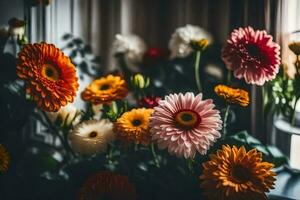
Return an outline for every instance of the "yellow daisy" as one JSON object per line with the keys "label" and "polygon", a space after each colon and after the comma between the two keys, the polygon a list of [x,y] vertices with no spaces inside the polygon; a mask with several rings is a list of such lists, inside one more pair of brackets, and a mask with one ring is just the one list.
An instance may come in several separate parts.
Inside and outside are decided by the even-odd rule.
{"label": "yellow daisy", "polygon": [[125,98],[128,92],[127,85],[124,79],[120,76],[108,75],[108,76],[97,79],[92,82],[81,94],[82,99],[86,101],[88,101],[94,104],[100,104],[109,103],[113,101]]}
{"label": "yellow daisy", "polygon": [[249,102],[249,95],[247,91],[240,89],[231,88],[231,87],[224,85],[217,85],[214,89],[215,93],[229,103],[234,104],[239,104],[239,105],[244,107],[248,106]]}
{"label": "yellow daisy", "polygon": [[149,125],[149,119],[152,113],[153,113],[153,109],[140,108],[138,109],[133,109],[130,111],[126,112],[118,119],[117,120],[114,125],[114,130],[116,133],[118,138],[126,142],[134,142],[138,144],[148,145],[151,141],[151,137]]}

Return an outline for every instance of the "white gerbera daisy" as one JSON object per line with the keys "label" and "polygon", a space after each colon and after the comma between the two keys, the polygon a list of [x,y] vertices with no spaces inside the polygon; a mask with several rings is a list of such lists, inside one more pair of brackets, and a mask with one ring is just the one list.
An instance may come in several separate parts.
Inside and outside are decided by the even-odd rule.
{"label": "white gerbera daisy", "polygon": [[177,28],[173,34],[172,33],[171,39],[169,42],[169,48],[171,52],[171,58],[175,58],[178,57],[182,58],[187,56],[192,52],[192,48],[190,46],[190,42],[194,40],[199,41],[197,40],[206,39],[210,42],[208,43],[212,42],[212,38],[210,34],[208,32],[201,28],[197,26],[189,25],[190,24],[186,25],[187,26]]}
{"label": "white gerbera daisy", "polygon": [[61,126],[66,126],[75,125],[79,123],[80,121],[80,112],[76,107],[71,104],[67,104],[66,106],[59,108],[61,109],[57,112],[48,112],[48,115],[51,121],[57,123]]}
{"label": "white gerbera daisy", "polygon": [[69,135],[68,135],[71,146],[74,151],[81,154],[92,154],[101,152],[105,152],[107,148],[107,144],[112,141],[113,141],[115,137],[113,131],[113,125],[110,121],[103,119],[101,120],[92,120],[84,122],[79,124],[71,131]]}
{"label": "white gerbera daisy", "polygon": [[146,45],[144,41],[138,36],[133,34],[129,35],[124,35],[118,34],[115,36],[115,40],[113,44],[112,49],[113,55],[117,54],[118,53],[123,53],[125,57],[125,60],[128,66],[131,70],[136,71],[136,67],[138,63],[142,61],[144,53],[146,52]]}

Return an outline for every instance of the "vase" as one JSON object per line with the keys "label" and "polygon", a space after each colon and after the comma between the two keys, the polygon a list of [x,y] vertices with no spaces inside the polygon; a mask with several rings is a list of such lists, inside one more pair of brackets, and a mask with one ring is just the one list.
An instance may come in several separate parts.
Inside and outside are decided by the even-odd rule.
{"label": "vase", "polygon": [[283,154],[287,156],[290,162],[289,165],[292,169],[299,170],[300,173],[300,118],[300,114],[298,111],[296,114],[296,118],[295,125],[291,125],[291,124],[288,119],[282,116],[276,117],[274,120],[273,125],[273,129],[271,137],[271,143],[280,149],[283,153]]}

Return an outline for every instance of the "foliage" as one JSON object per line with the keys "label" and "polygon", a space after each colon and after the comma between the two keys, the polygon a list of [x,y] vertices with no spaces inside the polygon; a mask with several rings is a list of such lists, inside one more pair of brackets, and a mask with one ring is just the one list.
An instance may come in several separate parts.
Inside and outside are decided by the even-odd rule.
{"label": "foliage", "polygon": [[[76,66],[80,69],[82,73],[95,78],[95,77],[100,75],[103,73],[100,68],[101,58],[98,56],[93,55],[92,48],[90,45],[84,43],[82,39],[77,37],[75,37],[71,34],[65,34],[62,38],[66,43],[66,45],[61,49],[69,52],[69,56],[72,60],[75,66]],[[83,79],[83,76],[80,77]]]}

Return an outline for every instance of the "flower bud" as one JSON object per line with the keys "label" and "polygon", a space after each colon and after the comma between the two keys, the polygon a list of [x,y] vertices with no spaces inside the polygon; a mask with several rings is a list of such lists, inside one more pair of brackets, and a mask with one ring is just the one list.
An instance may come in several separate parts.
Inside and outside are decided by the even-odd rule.
{"label": "flower bud", "polygon": [[134,87],[140,89],[144,89],[148,87],[150,83],[150,79],[149,78],[144,76],[141,74],[137,74],[131,77],[131,82]]}
{"label": "flower bud", "polygon": [[56,124],[62,127],[68,127],[72,125],[76,125],[80,121],[80,117],[79,110],[72,105],[71,104],[67,104],[69,105],[63,107],[57,112],[49,112],[48,115],[51,121]]}

